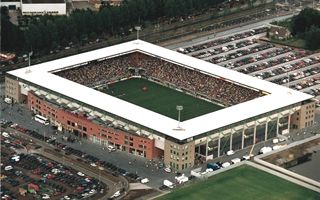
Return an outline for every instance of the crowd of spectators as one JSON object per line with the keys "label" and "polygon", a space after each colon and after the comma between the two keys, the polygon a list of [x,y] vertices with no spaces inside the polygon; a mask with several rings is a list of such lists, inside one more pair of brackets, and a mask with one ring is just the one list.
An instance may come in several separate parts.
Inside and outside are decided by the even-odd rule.
{"label": "crowd of spectators", "polygon": [[[197,95],[199,95],[213,101],[219,102],[226,106],[234,105],[243,102],[256,98],[260,95],[260,91],[253,90],[228,81],[223,78],[214,77],[200,72],[177,65],[161,59],[139,53],[130,54],[93,63],[74,69],[70,69],[56,73],[58,75],[81,84],[89,86],[99,83],[108,83],[113,82],[122,78],[127,78],[132,76],[134,71],[140,73],[135,75],[142,75],[148,78],[155,79],[165,84],[169,84],[181,89]],[[128,70],[131,69],[138,69],[136,70]]]}
{"label": "crowd of spectators", "polygon": [[130,55],[127,55],[119,57],[104,60],[99,62],[98,61],[94,61],[80,67],[67,69],[67,70],[57,72],[55,74],[62,77],[86,86],[93,87],[100,84],[107,83],[118,80],[122,78],[129,77],[131,76],[130,72],[128,69],[130,66]]}

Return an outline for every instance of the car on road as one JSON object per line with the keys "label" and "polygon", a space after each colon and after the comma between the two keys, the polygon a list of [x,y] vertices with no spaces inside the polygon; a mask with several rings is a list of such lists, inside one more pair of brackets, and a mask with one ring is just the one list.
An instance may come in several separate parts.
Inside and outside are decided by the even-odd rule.
{"label": "car on road", "polygon": [[229,152],[228,150],[226,154],[229,156],[234,154],[234,151],[233,150],[229,150]]}
{"label": "car on road", "polygon": [[112,198],[119,197],[121,195],[120,191],[118,191],[114,193],[111,197]]}
{"label": "car on road", "polygon": [[81,172],[76,173],[80,176],[84,176],[86,175]]}
{"label": "car on road", "polygon": [[235,158],[231,160],[231,163],[234,164],[241,162],[241,159],[239,158]]}
{"label": "car on road", "polygon": [[225,168],[230,166],[231,164],[228,162],[226,162],[222,164],[222,168]]}
{"label": "car on road", "polygon": [[259,152],[259,154],[264,154],[272,151],[272,148],[270,147],[262,147]]}
{"label": "car on road", "polygon": [[147,178],[145,178],[141,180],[142,181],[140,182],[144,184],[149,182],[149,179]]}

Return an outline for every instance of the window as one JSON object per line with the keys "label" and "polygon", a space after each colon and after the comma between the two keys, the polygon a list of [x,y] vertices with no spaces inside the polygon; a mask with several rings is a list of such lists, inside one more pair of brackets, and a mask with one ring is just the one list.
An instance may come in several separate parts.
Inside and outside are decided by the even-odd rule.
{"label": "window", "polygon": [[70,125],[70,121],[68,119],[67,124]]}
{"label": "window", "polygon": [[83,131],[85,131],[86,133],[87,129],[86,127],[85,127],[83,127]]}
{"label": "window", "polygon": [[131,143],[128,145],[133,146],[133,142],[129,142]]}

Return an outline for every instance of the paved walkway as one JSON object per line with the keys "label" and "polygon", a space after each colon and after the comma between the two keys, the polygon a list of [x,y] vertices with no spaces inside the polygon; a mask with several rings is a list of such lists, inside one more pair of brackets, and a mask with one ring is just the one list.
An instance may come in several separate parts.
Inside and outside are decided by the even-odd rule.
{"label": "paved walkway", "polygon": [[138,183],[130,183],[129,186],[129,190],[141,190],[146,189],[150,189],[152,188],[144,184]]}

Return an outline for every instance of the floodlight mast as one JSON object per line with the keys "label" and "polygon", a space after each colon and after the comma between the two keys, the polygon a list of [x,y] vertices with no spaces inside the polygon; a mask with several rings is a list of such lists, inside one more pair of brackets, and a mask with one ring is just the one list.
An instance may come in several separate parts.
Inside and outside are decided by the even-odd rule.
{"label": "floodlight mast", "polygon": [[137,39],[139,39],[139,31],[141,30],[141,26],[135,26],[135,30],[137,31]]}
{"label": "floodlight mast", "polygon": [[183,106],[179,105],[177,105],[176,108],[178,112],[178,128],[180,129],[181,128],[180,125],[180,116],[182,109],[183,111]]}

